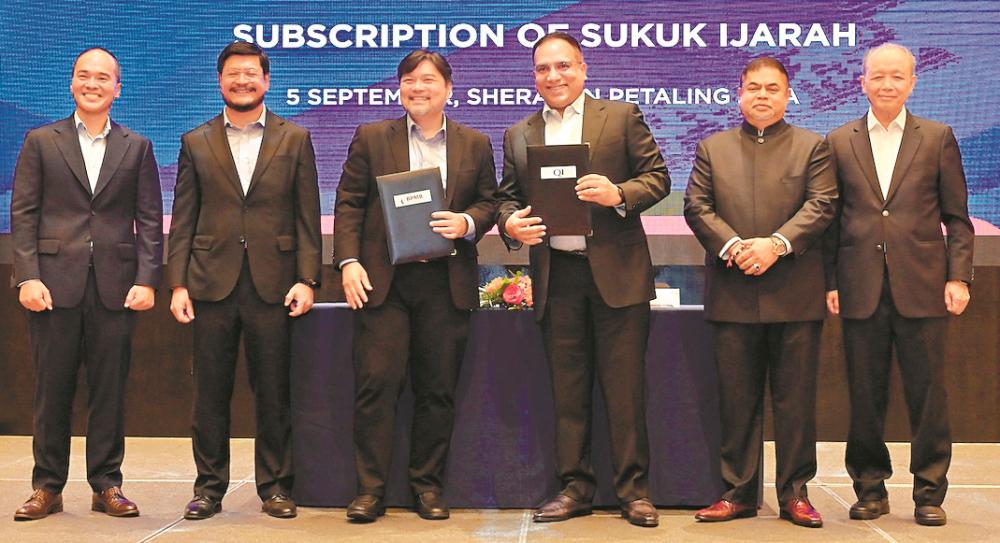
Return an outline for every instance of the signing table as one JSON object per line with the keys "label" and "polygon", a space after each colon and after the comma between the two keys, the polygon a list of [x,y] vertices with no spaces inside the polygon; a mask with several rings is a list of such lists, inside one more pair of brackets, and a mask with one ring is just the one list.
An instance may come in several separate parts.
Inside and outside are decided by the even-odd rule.
{"label": "signing table", "polygon": [[[528,508],[537,506],[560,490],[554,460],[554,420],[550,378],[544,356],[540,332],[532,312],[488,310],[473,312],[469,339],[456,398],[456,418],[446,474],[446,497],[452,507],[499,508]],[[719,421],[716,372],[711,337],[700,306],[653,309],[647,362],[647,417],[651,454],[650,499],[660,506],[698,506],[714,502],[722,492],[719,469]],[[295,479],[294,498],[300,505],[344,507],[354,496],[356,482],[352,444],[353,371],[351,310],[343,304],[317,304],[310,313],[296,320],[294,327],[291,381]],[[389,506],[412,505],[406,474],[413,398],[408,386],[399,404],[391,473],[385,498]],[[599,387],[595,387],[593,442],[592,456],[599,486],[594,505],[618,505],[613,491],[607,420]]]}

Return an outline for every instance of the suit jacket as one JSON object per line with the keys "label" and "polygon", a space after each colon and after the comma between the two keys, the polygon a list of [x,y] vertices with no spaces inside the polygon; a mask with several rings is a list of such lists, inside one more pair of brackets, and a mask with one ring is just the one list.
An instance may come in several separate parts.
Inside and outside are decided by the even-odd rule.
{"label": "suit jacket", "polygon": [[74,119],[70,117],[27,132],[16,167],[11,207],[14,260],[13,285],[32,279],[39,279],[49,288],[54,307],[74,307],[80,303],[84,295],[91,259],[101,301],[108,310],[122,310],[128,290],[135,284],[157,287],[161,279],[162,247],[162,204],[158,172],[151,141],[113,121],[107,137],[105,155],[95,188],[92,193]]}
{"label": "suit jacket", "polygon": [[[728,322],[759,323],[822,320],[825,316],[823,257],[821,238],[834,217],[837,194],[836,180],[828,146],[819,134],[787,124],[782,120],[766,129],[762,136],[748,123],[707,137],[699,144],[685,198],[684,214],[687,222],[706,251],[705,313],[708,320]],[[735,265],[728,269],[719,254],[725,244],[736,235],[741,238],[768,237],[778,232],[791,243],[792,253],[779,258],[771,268],[760,276],[747,276]]]}
{"label": "suit jacket", "polygon": [[[966,183],[958,145],[950,127],[907,113],[903,136],[886,199],[881,193],[867,127],[867,115],[833,130],[828,137],[836,164],[841,196],[839,218],[829,235],[827,289],[839,291],[841,317],[859,319],[870,317],[878,304],[883,284],[883,270],[887,269],[895,307],[904,317],[915,318],[947,315],[943,292],[947,280],[972,281],[974,230],[968,214]],[[947,232],[946,238],[942,233],[942,222]]]}
{"label": "suit jacket", "polygon": [[[592,235],[587,237],[587,248],[591,270],[598,290],[607,306],[618,308],[646,302],[655,297],[652,266],[646,237],[640,218],[641,212],[657,203],[669,194],[670,180],[658,147],[638,107],[629,103],[593,99],[588,96],[585,100],[583,119],[582,142],[589,143],[592,173],[604,175],[624,191],[626,215],[622,217],[614,208],[595,206],[591,207]],[[508,248],[514,248],[520,244],[506,236],[505,224],[511,214],[528,205],[522,180],[527,178],[527,145],[545,145],[545,123],[539,110],[508,129],[505,134],[503,177],[500,187],[499,229]],[[533,287],[534,310],[539,321],[544,315],[549,274],[550,248],[547,240],[528,249]]]}
{"label": "suit jacket", "polygon": [[[392,281],[394,267],[390,264],[385,224],[376,182],[378,176],[410,170],[407,124],[404,116],[398,119],[382,121],[359,126],[351,143],[338,188],[335,209],[334,264],[356,258],[365,267],[373,287],[366,307],[377,307],[384,302]],[[450,293],[453,304],[460,309],[478,308],[478,269],[476,244],[494,224],[496,208],[496,172],[491,143],[486,135],[447,118],[446,133],[447,176],[444,206],[450,211],[468,213],[473,219],[476,229],[474,242],[466,239],[455,240],[456,254],[448,258]]]}
{"label": "suit jacket", "polygon": [[218,301],[230,294],[239,278],[245,250],[255,288],[261,299],[268,303],[281,303],[289,288],[297,282],[319,282],[321,270],[321,245],[319,193],[314,151],[308,130],[267,111],[263,138],[248,192],[244,196],[227,138],[222,114],[182,136],[169,239],[167,278],[169,287],[185,286],[193,300]]}

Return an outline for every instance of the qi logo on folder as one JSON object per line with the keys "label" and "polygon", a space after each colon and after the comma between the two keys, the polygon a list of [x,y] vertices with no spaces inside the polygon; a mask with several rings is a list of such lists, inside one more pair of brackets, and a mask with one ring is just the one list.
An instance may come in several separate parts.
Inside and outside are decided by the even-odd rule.
{"label": "qi logo on folder", "polygon": [[546,166],[540,168],[540,179],[576,179],[577,177],[575,165],[568,165],[564,166]]}

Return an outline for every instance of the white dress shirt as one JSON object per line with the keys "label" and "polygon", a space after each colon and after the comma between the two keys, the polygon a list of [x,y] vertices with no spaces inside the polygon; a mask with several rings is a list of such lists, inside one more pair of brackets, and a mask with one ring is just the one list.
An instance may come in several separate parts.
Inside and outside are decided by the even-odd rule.
{"label": "white dress shirt", "polygon": [[267,110],[265,105],[258,119],[242,129],[236,127],[230,122],[226,108],[223,112],[224,122],[228,142],[237,170],[243,193],[247,194],[255,169],[263,137]]}
{"label": "white dress shirt", "polygon": [[[442,126],[434,135],[428,138],[424,137],[420,128],[407,113],[406,117],[408,138],[410,170],[414,170],[438,166],[441,173],[443,190],[447,191],[447,133],[446,129],[447,123],[446,118],[442,118]],[[467,222],[467,231],[464,239],[474,240],[476,233],[475,224],[471,216],[466,213],[461,213]]]}
{"label": "white dress shirt", "polygon": [[107,136],[111,130],[110,118],[107,119],[102,131],[96,136],[90,136],[86,126],[78,114],[74,111],[74,118],[77,129],[79,142],[84,160],[92,196],[94,193],[104,158],[107,146]]}
{"label": "white dress shirt", "polygon": [[[579,97],[565,109],[561,115],[547,104],[543,107],[542,116],[545,123],[545,145],[569,145],[582,143],[583,118],[585,99],[585,93],[581,93]],[[576,236],[558,235],[550,237],[549,243],[551,248],[564,251],[586,251],[586,236]]]}
{"label": "white dress shirt", "polygon": [[900,112],[889,124],[888,128],[883,127],[870,108],[867,117],[867,124],[877,175],[883,198],[887,198],[896,160],[901,143],[905,126],[907,111],[904,106]]}

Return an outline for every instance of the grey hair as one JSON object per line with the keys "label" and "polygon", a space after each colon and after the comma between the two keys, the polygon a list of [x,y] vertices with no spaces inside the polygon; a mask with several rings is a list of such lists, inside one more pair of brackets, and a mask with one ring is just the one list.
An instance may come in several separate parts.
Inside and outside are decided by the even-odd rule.
{"label": "grey hair", "polygon": [[900,44],[891,42],[887,42],[870,49],[866,52],[863,58],[863,74],[867,73],[867,64],[870,57],[874,54],[883,51],[890,50],[901,51],[907,56],[910,61],[911,67],[911,75],[915,75],[916,71],[916,59],[912,52],[906,47]]}

